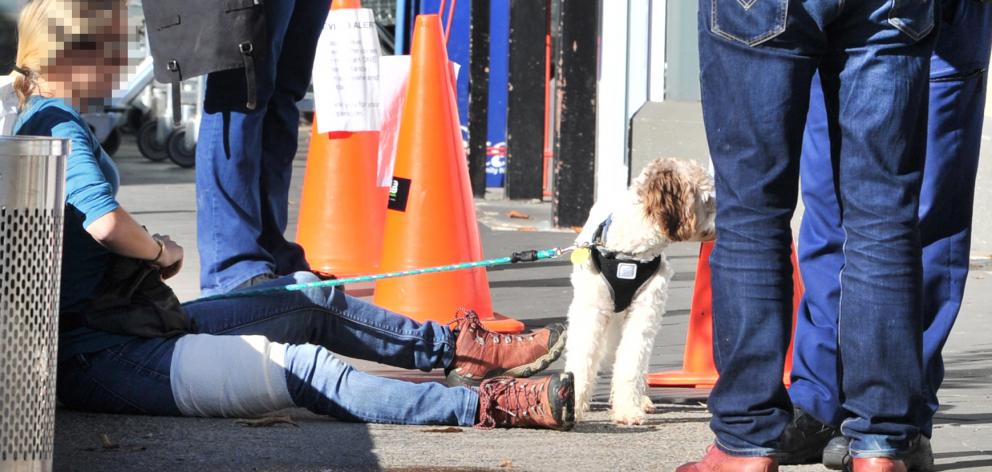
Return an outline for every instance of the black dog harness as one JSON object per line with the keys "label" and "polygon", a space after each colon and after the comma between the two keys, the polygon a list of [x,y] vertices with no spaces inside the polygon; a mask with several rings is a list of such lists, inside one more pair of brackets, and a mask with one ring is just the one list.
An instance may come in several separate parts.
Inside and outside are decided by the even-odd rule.
{"label": "black dog harness", "polygon": [[608,218],[597,229],[593,237],[594,244],[590,247],[593,262],[608,286],[614,302],[614,312],[618,313],[627,309],[631,304],[634,296],[647,280],[658,271],[661,263],[661,255],[646,261],[630,259],[618,259],[616,253],[601,249],[612,218]]}

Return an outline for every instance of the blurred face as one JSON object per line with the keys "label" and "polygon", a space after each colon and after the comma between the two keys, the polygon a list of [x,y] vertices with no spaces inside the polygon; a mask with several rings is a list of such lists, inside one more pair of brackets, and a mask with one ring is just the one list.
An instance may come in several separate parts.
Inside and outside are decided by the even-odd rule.
{"label": "blurred face", "polygon": [[123,1],[118,8],[86,12],[86,18],[76,19],[81,22],[94,22],[93,27],[83,27],[84,34],[71,34],[59,32],[50,33],[51,50],[43,76],[57,87],[60,96],[79,103],[91,100],[109,98],[114,90],[118,88],[121,72],[127,61],[127,19]]}

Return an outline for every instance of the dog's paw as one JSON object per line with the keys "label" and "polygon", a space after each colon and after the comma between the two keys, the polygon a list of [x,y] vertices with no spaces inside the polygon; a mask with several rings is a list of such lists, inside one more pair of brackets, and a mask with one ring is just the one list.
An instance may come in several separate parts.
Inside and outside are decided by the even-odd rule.
{"label": "dog's paw", "polygon": [[639,425],[643,424],[646,416],[644,412],[641,408],[614,408],[611,413],[611,418],[612,422],[618,425],[629,426]]}
{"label": "dog's paw", "polygon": [[647,396],[642,396],[641,405],[642,410],[646,413],[652,413],[655,411],[655,407],[651,399]]}

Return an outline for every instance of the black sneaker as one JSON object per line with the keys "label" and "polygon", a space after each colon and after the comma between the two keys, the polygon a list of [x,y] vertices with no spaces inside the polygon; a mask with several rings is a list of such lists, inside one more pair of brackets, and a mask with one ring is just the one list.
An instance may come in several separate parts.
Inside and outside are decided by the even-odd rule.
{"label": "black sneaker", "polygon": [[780,465],[814,464],[820,462],[825,448],[832,439],[840,434],[836,429],[817,420],[803,410],[796,408],[794,412],[794,418],[780,438],[780,452],[773,454]]}
{"label": "black sneaker", "polygon": [[[933,453],[929,438],[921,435],[911,443],[911,450],[903,459],[909,471],[924,472],[931,472],[935,470]],[[849,439],[843,436],[838,436],[828,442],[823,451],[822,463],[826,468],[834,470],[846,470],[850,464]]]}

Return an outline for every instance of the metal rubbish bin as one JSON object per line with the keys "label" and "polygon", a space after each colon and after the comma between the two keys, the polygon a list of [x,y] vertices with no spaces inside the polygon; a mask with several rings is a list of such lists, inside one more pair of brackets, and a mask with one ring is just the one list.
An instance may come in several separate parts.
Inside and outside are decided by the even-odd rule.
{"label": "metal rubbish bin", "polygon": [[57,339],[62,246],[66,158],[69,146],[65,140],[25,137],[0,137],[0,472],[51,470],[53,457]]}

